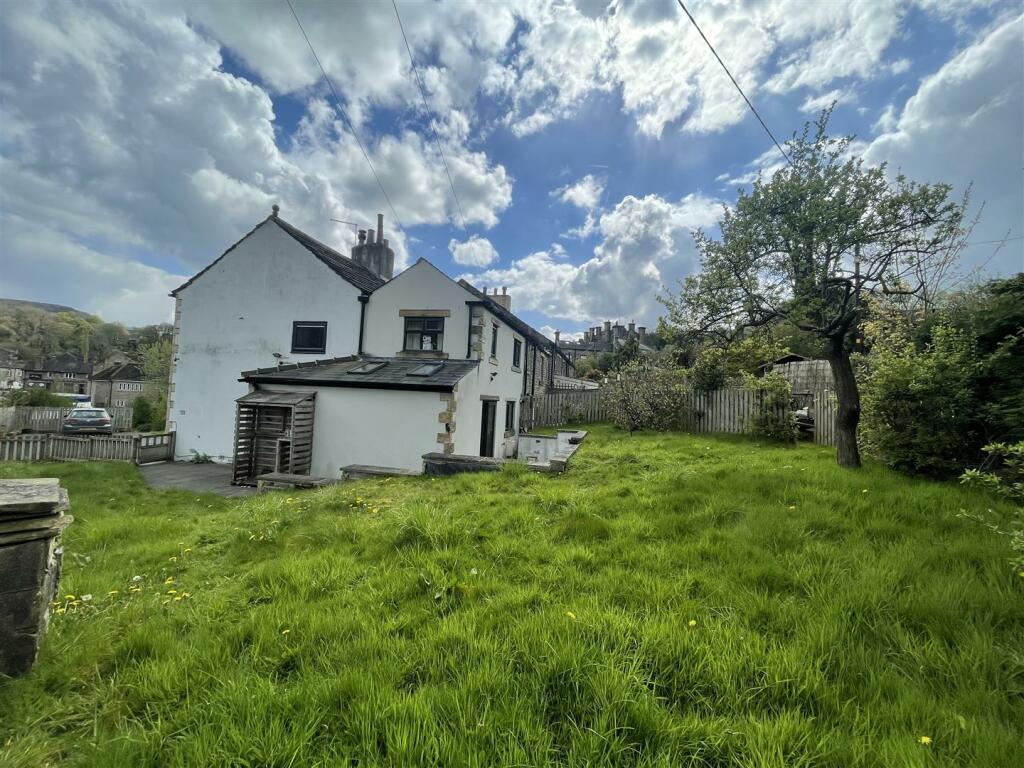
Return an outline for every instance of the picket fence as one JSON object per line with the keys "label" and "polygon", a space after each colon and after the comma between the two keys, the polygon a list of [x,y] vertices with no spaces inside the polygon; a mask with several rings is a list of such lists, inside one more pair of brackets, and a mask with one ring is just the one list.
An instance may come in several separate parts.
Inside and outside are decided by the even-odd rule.
{"label": "picket fence", "polygon": [[138,464],[156,461],[173,460],[175,432],[160,433],[129,435],[77,437],[55,434],[26,434],[0,437],[0,461],[122,461]]}
{"label": "picket fence", "polygon": [[[0,406],[0,432],[19,432],[23,431],[40,432],[60,432],[63,419],[71,409],[63,407]],[[111,415],[114,431],[119,432],[131,431],[134,408],[129,407],[110,407],[106,409]]]}
{"label": "picket fence", "polygon": [[[757,412],[763,393],[755,389],[740,387],[729,387],[706,393],[692,392],[687,395],[684,428],[695,433],[726,433],[741,434],[750,431],[752,419]],[[521,429],[527,432],[534,428],[598,422],[608,420],[608,412],[599,390],[559,391],[524,398],[521,413]],[[830,390],[820,389],[800,396],[798,405],[807,406],[814,423],[813,441],[818,445],[835,445],[835,399]]]}

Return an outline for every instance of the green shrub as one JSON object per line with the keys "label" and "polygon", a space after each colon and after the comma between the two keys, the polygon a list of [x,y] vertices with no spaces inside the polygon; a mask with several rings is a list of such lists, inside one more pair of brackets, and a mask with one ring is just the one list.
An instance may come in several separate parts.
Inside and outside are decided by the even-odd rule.
{"label": "green shrub", "polygon": [[960,477],[960,483],[965,486],[981,489],[1017,503],[1018,507],[1008,522],[1004,523],[961,510],[960,516],[976,520],[997,534],[1007,537],[1013,554],[1011,564],[1024,577],[1024,441],[1013,444],[993,443],[985,446],[982,450],[987,456],[980,468],[966,470]]}
{"label": "green shrub", "polygon": [[721,347],[707,347],[701,351],[700,355],[694,364],[689,370],[689,377],[692,388],[699,392],[711,392],[722,388],[727,384],[726,351]]}
{"label": "green shrub", "polygon": [[74,403],[68,398],[42,388],[31,388],[12,391],[3,396],[2,404],[8,406],[51,407],[69,407]]}
{"label": "green shrub", "polygon": [[753,436],[773,441],[795,443],[798,435],[798,429],[794,410],[791,383],[779,373],[771,372],[759,379],[748,373],[743,374],[744,385],[759,392],[757,407],[751,420],[750,431]]}
{"label": "green shrub", "polygon": [[602,390],[602,395],[611,420],[616,426],[631,433],[638,430],[650,430],[663,431],[676,428],[682,423],[686,407],[686,395],[685,370],[676,368],[658,367],[644,360],[637,360],[625,365]]}
{"label": "green shrub", "polygon": [[975,391],[979,368],[979,361],[973,339],[966,331],[941,325],[933,329],[931,342],[919,351],[906,334],[893,325],[881,332],[869,326],[868,334],[873,346],[865,364],[862,398],[861,440],[866,450],[888,465],[907,472],[942,476],[951,474],[972,461],[979,443],[977,420],[980,406]]}

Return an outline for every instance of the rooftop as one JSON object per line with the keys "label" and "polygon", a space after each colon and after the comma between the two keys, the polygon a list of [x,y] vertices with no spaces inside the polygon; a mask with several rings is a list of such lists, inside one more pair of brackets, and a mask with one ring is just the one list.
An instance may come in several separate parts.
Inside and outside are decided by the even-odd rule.
{"label": "rooftop", "polygon": [[451,391],[457,383],[479,365],[479,360],[410,359],[402,358],[349,356],[252,370],[243,372],[240,380],[250,383],[276,384],[431,391]]}

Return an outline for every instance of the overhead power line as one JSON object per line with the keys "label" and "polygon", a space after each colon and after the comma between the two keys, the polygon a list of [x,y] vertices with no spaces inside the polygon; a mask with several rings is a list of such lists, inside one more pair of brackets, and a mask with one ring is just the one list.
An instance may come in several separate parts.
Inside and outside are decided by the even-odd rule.
{"label": "overhead power line", "polygon": [[465,218],[442,147],[436,130],[430,118],[430,111],[423,83],[414,59],[413,53],[402,22],[396,1],[392,0],[394,9],[410,60],[411,67],[419,89],[427,118],[447,176],[460,217],[463,231],[467,230]]}
{"label": "overhead power line", "polygon": [[678,4],[709,48],[751,111],[760,123],[788,164],[794,166],[788,155],[777,140],[765,122],[715,49],[703,32],[692,15],[681,0],[677,0]]}
{"label": "overhead power line", "polygon": [[393,205],[371,161],[367,152],[343,106],[336,90],[301,23],[297,14],[290,0],[285,0],[301,33],[305,40],[334,98],[336,106],[349,130],[354,138],[392,213],[397,228],[402,229],[401,223]]}

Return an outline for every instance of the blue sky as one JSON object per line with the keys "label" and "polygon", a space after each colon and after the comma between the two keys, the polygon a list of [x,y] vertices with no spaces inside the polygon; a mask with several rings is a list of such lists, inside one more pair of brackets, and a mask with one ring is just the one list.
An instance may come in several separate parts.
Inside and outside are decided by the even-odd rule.
{"label": "blue sky", "polygon": [[[381,211],[403,264],[425,256],[452,276],[466,276],[479,286],[509,286],[515,310],[539,328],[572,333],[607,319],[655,325],[658,294],[697,268],[691,230],[713,229],[719,211],[759,169],[770,173],[779,161],[770,141],[672,0],[484,3],[400,2],[399,9],[426,86],[429,113],[423,109],[391,3],[295,1],[295,6],[405,226],[396,233],[392,216],[284,2],[181,2],[160,4],[44,2],[4,5],[0,13],[0,295],[70,304],[129,324],[167,320],[172,310],[166,291],[213,259],[279,203],[283,217],[345,252],[353,235],[331,218],[370,222]],[[873,162],[887,162],[921,181],[949,181],[958,194],[972,181],[975,206],[986,204],[973,241],[1024,235],[1024,73],[1024,24],[1018,3],[982,0],[953,5],[932,0],[817,3],[777,0],[728,3],[694,0],[689,7],[779,139],[787,138],[834,98],[833,132],[858,134],[857,151]],[[988,275],[1024,270],[1024,240],[1010,239],[998,252],[989,244],[966,252],[963,271],[982,265]],[[464,230],[429,125],[438,131],[468,223]]]}

